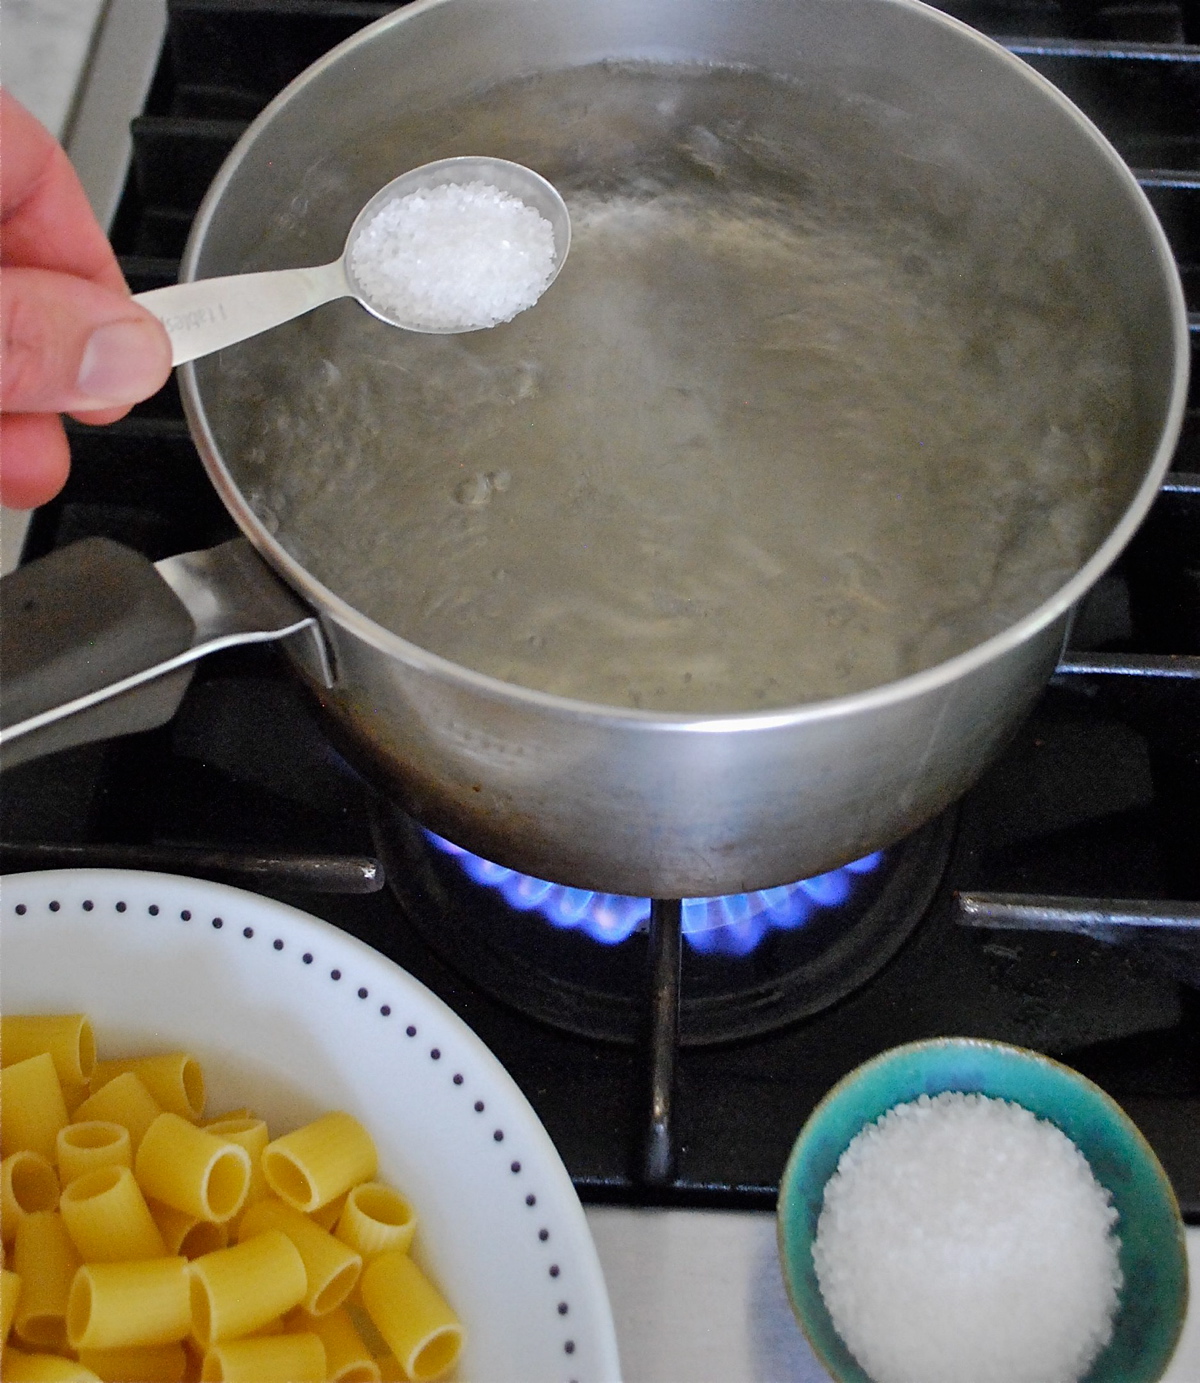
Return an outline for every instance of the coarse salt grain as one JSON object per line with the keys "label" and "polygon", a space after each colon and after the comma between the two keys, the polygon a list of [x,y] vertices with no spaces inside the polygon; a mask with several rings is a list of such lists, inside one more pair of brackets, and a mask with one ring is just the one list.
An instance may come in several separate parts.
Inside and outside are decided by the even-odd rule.
{"label": "coarse salt grain", "polygon": [[474,181],[442,185],[386,201],[356,234],[349,261],[350,272],[361,292],[377,308],[413,328],[441,332],[488,328],[511,319],[536,302],[552,278],[555,256],[552,224],[533,207],[487,183]]}
{"label": "coarse salt grain", "polygon": [[1122,1282],[1115,1209],[1081,1152],[1060,1130],[1016,1104],[979,1095],[951,1092],[896,1106],[853,1138],[827,1185],[812,1254],[823,1299],[843,1342],[876,1383],[1077,1383],[1109,1340]]}

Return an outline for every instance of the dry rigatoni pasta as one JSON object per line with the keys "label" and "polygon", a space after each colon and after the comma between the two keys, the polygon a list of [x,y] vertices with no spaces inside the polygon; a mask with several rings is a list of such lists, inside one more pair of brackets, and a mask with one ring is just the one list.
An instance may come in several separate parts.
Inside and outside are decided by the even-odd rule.
{"label": "dry rigatoni pasta", "polygon": [[236,1144],[246,1150],[250,1157],[251,1172],[246,1195],[236,1218],[240,1218],[249,1206],[267,1197],[270,1191],[262,1171],[261,1162],[262,1154],[271,1138],[265,1121],[248,1115],[241,1117],[232,1117],[204,1124],[205,1130],[214,1136]]}
{"label": "dry rigatoni pasta", "polygon": [[56,1209],[59,1200],[60,1184],[54,1167],[43,1156],[28,1150],[21,1150],[0,1161],[0,1221],[4,1246],[10,1246],[14,1240],[18,1224],[28,1214]]}
{"label": "dry rigatoni pasta", "polygon": [[73,1121],[112,1121],[129,1130],[132,1149],[135,1154],[146,1131],[163,1110],[136,1073],[128,1072],[116,1077],[91,1093],[72,1113]]}
{"label": "dry rigatoni pasta", "polygon": [[227,1246],[229,1238],[229,1222],[220,1223],[204,1220],[193,1214],[158,1202],[149,1202],[150,1211],[161,1234],[168,1253],[191,1259]]}
{"label": "dry rigatoni pasta", "polygon": [[21,1288],[21,1280],[19,1274],[5,1267],[0,1273],[0,1349],[7,1342],[14,1317]]}
{"label": "dry rigatoni pasta", "polygon": [[324,1347],[316,1334],[308,1333],[227,1342],[213,1347],[205,1354],[200,1378],[202,1383],[323,1383],[327,1376]]}
{"label": "dry rigatoni pasta", "polygon": [[4,1383],[103,1383],[99,1376],[81,1362],[53,1354],[31,1353],[10,1346],[4,1353]]}
{"label": "dry rigatoni pasta", "polygon": [[68,1123],[68,1112],[53,1060],[49,1053],[44,1052],[5,1067],[0,1074],[0,1107],[4,1113],[0,1125],[0,1156],[6,1158],[16,1152],[30,1149],[52,1163],[55,1157],[58,1131]]}
{"label": "dry rigatoni pasta", "polygon": [[109,1166],[132,1168],[132,1141],[128,1129],[116,1122],[95,1120],[73,1121],[58,1131],[56,1143],[56,1162],[61,1182],[64,1186],[84,1174]]}
{"label": "dry rigatoni pasta", "polygon": [[187,1354],[182,1343],[172,1343],[164,1345],[103,1350],[80,1350],[79,1362],[91,1370],[104,1383],[130,1383],[133,1379],[140,1383],[183,1383],[187,1370]]}
{"label": "dry rigatoni pasta", "polygon": [[356,1286],[363,1266],[363,1258],[347,1245],[320,1227],[300,1212],[273,1197],[257,1203],[246,1211],[238,1230],[239,1242],[270,1229],[282,1231],[293,1242],[304,1264],[307,1287],[301,1305],[313,1316],[323,1315],[341,1305]]}
{"label": "dry rigatoni pasta", "polygon": [[346,1307],[340,1307],[320,1317],[313,1317],[299,1309],[287,1318],[286,1324],[290,1332],[312,1331],[320,1338],[325,1348],[326,1364],[326,1378],[329,1383],[380,1383],[381,1371],[378,1362],[372,1355]]}
{"label": "dry rigatoni pasta", "polygon": [[145,1133],[135,1159],[136,1177],[147,1195],[163,1203],[216,1222],[228,1221],[241,1209],[250,1183],[250,1157],[243,1148],[218,1137],[165,1110]]}
{"label": "dry rigatoni pasta", "polygon": [[203,1348],[255,1332],[298,1305],[305,1297],[307,1281],[303,1260],[291,1239],[278,1230],[270,1229],[233,1246],[194,1259],[190,1265],[192,1332]]}
{"label": "dry rigatoni pasta", "polygon": [[98,1090],[117,1076],[131,1072],[137,1075],[161,1108],[193,1122],[202,1117],[205,1101],[205,1087],[202,1069],[193,1057],[184,1051],[156,1056],[97,1061],[94,1068],[91,1083],[93,1089]]}
{"label": "dry rigatoni pasta", "polygon": [[277,1196],[296,1209],[305,1212],[315,1211],[360,1182],[373,1179],[377,1168],[377,1155],[373,1142],[364,1127],[348,1113],[335,1111],[271,1142],[263,1153],[262,1166],[266,1180]]}
{"label": "dry rigatoni pasta", "polygon": [[168,1257],[166,1246],[133,1173],[126,1166],[106,1166],[78,1178],[65,1187],[60,1198],[60,1214],[83,1262],[102,1263]]}
{"label": "dry rigatoni pasta", "polygon": [[0,1064],[8,1066],[43,1053],[50,1054],[60,1080],[65,1085],[83,1085],[91,1079],[96,1057],[95,1041],[92,1026],[85,1014],[68,1015],[6,1015],[0,1018]]}
{"label": "dry rigatoni pasta", "polygon": [[388,1251],[372,1259],[364,1269],[361,1280],[361,1298],[370,1318],[409,1377],[417,1383],[437,1378],[451,1367],[460,1353],[463,1337],[461,1325],[455,1313],[436,1288],[405,1252]]}
{"label": "dry rigatoni pasta", "polygon": [[13,1327],[22,1344],[32,1349],[61,1350],[67,1343],[67,1309],[69,1293],[80,1259],[68,1235],[60,1215],[54,1212],[38,1212],[24,1218],[18,1226],[13,1253],[13,1270],[21,1279],[21,1288],[14,1314]]}
{"label": "dry rigatoni pasta", "polygon": [[344,1207],[349,1192],[347,1192],[309,1213],[309,1218],[323,1229],[333,1232]]}
{"label": "dry rigatoni pasta", "polygon": [[[451,1368],[461,1346],[461,1326],[440,1293],[397,1247],[407,1248],[416,1223],[411,1205],[397,1191],[376,1180],[377,1154],[367,1130],[347,1112],[334,1111],[272,1141],[265,1122],[242,1109],[202,1123],[203,1073],[187,1052],[94,1063],[91,1085],[73,1079],[94,1057],[90,1025],[82,1014],[61,1020],[34,1018],[14,1029],[25,1044],[0,1078],[6,1144],[0,1179],[4,1241],[15,1250],[3,1278],[3,1310],[11,1318],[2,1377],[168,1383],[192,1380],[369,1383],[400,1376],[395,1358],[375,1360],[361,1332],[397,1351],[409,1379],[430,1379]],[[365,1257],[384,1264],[350,1312],[342,1305],[361,1278]]]}
{"label": "dry rigatoni pasta", "polygon": [[388,1250],[408,1251],[416,1229],[416,1216],[412,1206],[399,1192],[381,1182],[367,1182],[355,1187],[349,1192],[334,1232],[338,1238],[357,1251],[366,1260]]}
{"label": "dry rigatoni pasta", "polygon": [[83,1264],[73,1276],[67,1307],[67,1337],[73,1350],[109,1349],[154,1346],[182,1341],[190,1334],[192,1323],[188,1261],[180,1256],[139,1261]]}

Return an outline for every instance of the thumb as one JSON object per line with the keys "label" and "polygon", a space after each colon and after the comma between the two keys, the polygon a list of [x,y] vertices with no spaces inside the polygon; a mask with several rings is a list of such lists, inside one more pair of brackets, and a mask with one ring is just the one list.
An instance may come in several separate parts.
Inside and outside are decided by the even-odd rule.
{"label": "thumb", "polygon": [[76,276],[41,269],[6,267],[0,279],[0,317],[3,331],[2,390],[5,413],[94,412],[138,402],[156,392],[166,380],[171,370],[171,347],[165,331],[157,319],[127,295]]}

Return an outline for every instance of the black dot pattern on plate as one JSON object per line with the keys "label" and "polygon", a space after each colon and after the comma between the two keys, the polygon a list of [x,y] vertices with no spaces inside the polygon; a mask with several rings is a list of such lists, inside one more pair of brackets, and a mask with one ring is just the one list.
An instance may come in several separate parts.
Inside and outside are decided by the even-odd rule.
{"label": "black dot pattern on plate", "polygon": [[[558,1317],[566,1317],[570,1312],[569,1300],[555,1300],[555,1309]],[[556,1262],[548,1266],[549,1279],[558,1280],[562,1273],[561,1265]],[[577,1349],[576,1340],[566,1339],[562,1343],[565,1355],[574,1355]],[[492,1140],[497,1144],[505,1141],[505,1129],[498,1127],[491,1131]],[[544,1244],[550,1239],[550,1229],[544,1225],[537,1230],[537,1239]],[[524,1195],[525,1207],[532,1208],[538,1204],[537,1194],[529,1192]],[[226,925],[223,917],[215,916],[211,918],[211,928],[219,932]],[[277,953],[287,949],[283,938],[277,937],[272,940],[272,949]],[[455,1071],[451,1078],[455,1086],[464,1086],[466,1078],[462,1071]],[[146,906],[148,915],[156,918],[161,912],[160,904],[152,903]],[[434,1047],[427,1052],[432,1061],[439,1062],[443,1054],[440,1048]],[[52,899],[46,904],[51,912],[60,912],[62,905],[60,899]],[[514,1175],[522,1173],[522,1164],[518,1159],[509,1163],[510,1172]],[[409,1038],[415,1038],[419,1032],[417,1026],[409,1022],[404,1030]],[[255,928],[247,924],[241,929],[243,938],[254,939]],[[24,916],[28,911],[28,904],[21,902],[14,906],[15,915]],[[485,1101],[478,1099],[473,1102],[473,1110],[481,1115],[486,1109]],[[119,900],[112,905],[119,914],[128,911],[127,901]],[[81,902],[82,911],[91,912],[95,907],[94,899],[86,899]],[[386,1003],[379,1006],[379,1014],[386,1018],[392,1014],[392,1006]],[[194,916],[191,910],[183,909],[178,913],[180,920],[190,922]],[[344,978],[341,969],[330,969],[329,978],[336,982]],[[360,985],[355,992],[363,1001],[369,997],[369,988]],[[312,965],[315,958],[313,952],[305,952],[301,956],[303,964]],[[573,1377],[567,1383],[578,1383]]]}

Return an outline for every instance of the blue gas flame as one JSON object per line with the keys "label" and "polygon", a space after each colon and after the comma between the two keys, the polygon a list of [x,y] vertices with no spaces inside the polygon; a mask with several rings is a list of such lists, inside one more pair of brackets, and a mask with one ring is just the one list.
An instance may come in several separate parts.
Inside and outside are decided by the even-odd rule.
{"label": "blue gas flame", "polygon": [[[843,906],[854,890],[856,877],[875,871],[884,859],[883,852],[876,852],[834,870],[793,884],[738,895],[685,899],[682,906],[682,934],[697,952],[737,957],[749,954],[770,930],[790,930],[803,926],[816,910]],[[428,840],[455,859],[474,882],[496,890],[510,907],[522,911],[536,911],[557,928],[580,930],[602,944],[618,944],[647,922],[650,914],[650,899],[572,888],[537,879],[486,860],[427,830]]]}

